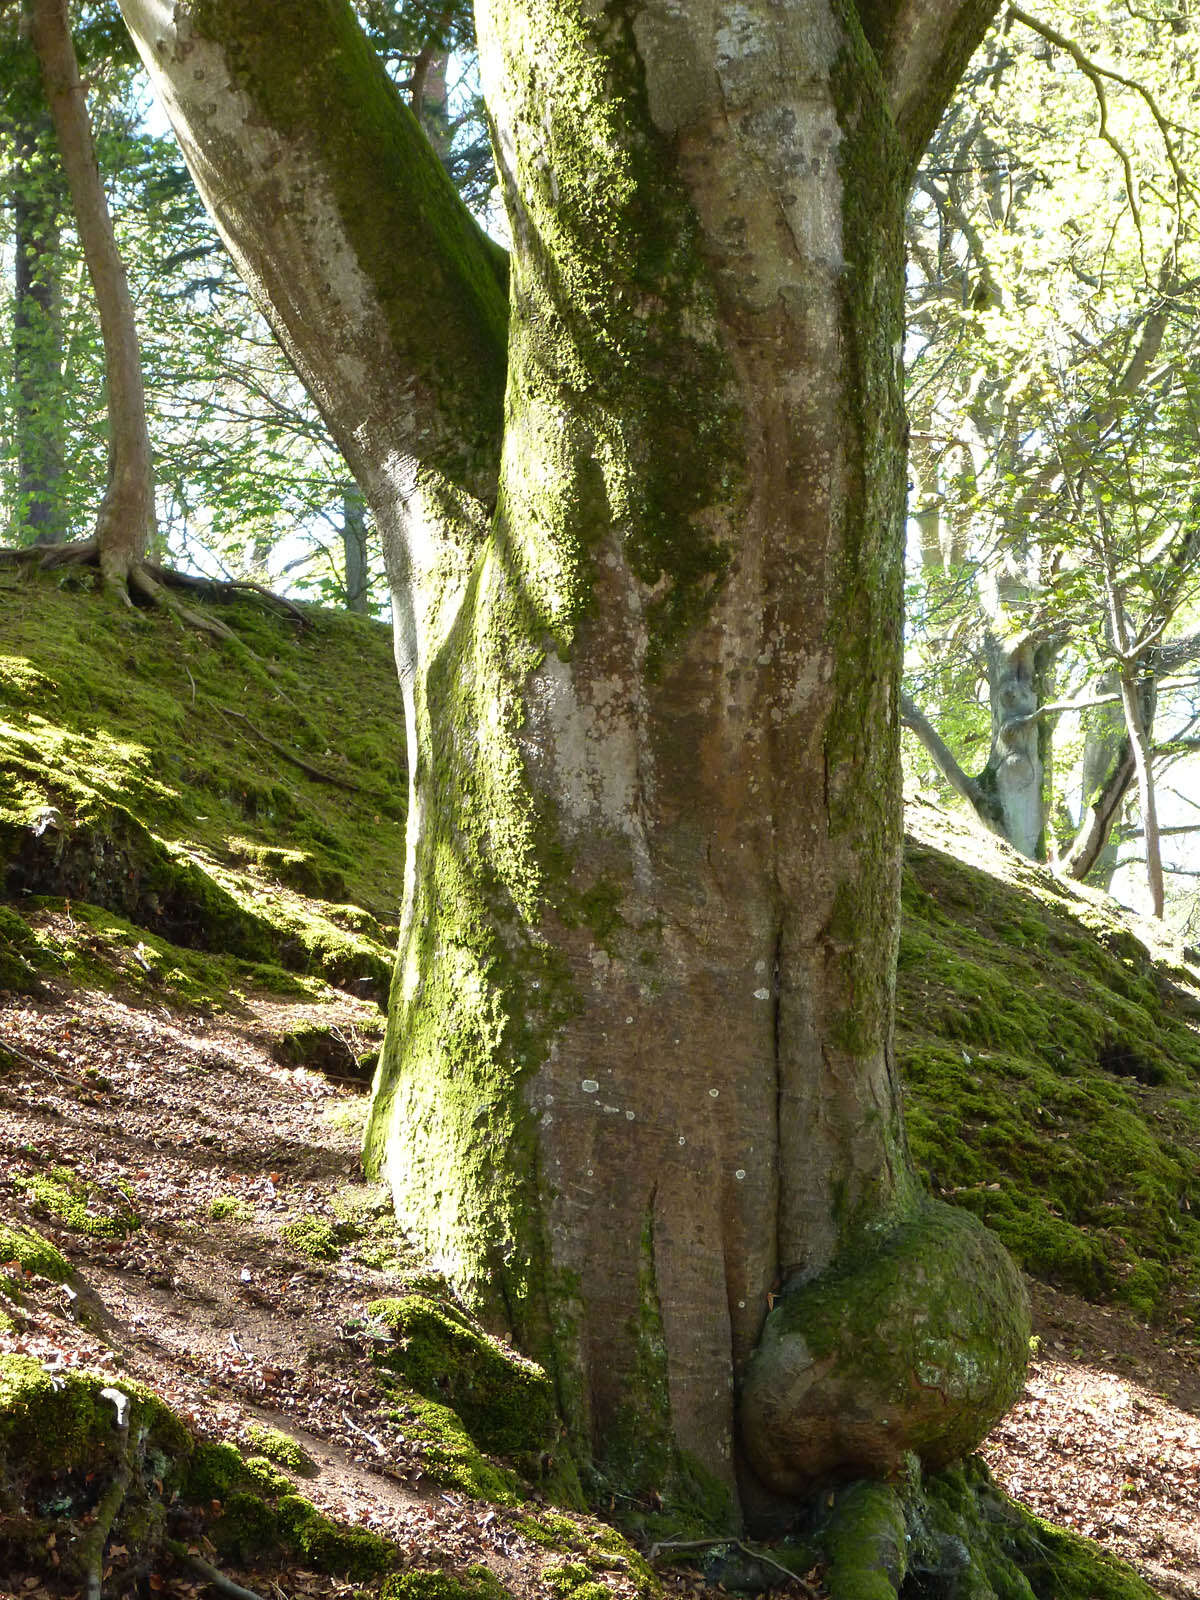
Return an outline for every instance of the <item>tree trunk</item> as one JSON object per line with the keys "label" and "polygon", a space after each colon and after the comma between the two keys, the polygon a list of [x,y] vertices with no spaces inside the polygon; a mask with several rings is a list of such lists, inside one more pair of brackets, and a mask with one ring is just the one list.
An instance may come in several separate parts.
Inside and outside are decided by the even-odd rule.
{"label": "tree trunk", "polygon": [[[500,0],[479,7],[481,63],[514,240],[508,330],[494,255],[446,190],[434,157],[341,7],[278,6],[266,23],[242,0],[173,6],[122,0],[207,200],[355,470],[385,539],[407,713],[411,781],[405,923],[367,1143],[368,1164],[389,1177],[400,1218],[465,1292],[551,1368],[577,1456],[614,1488],[684,1500],[717,1525],[842,1465],[888,1472],[908,1447],[935,1463],[970,1445],[1011,1394],[1023,1359],[1017,1279],[990,1235],[921,1201],[907,1163],[890,1038],[900,827],[898,689],[904,462],[900,376],[903,201],[916,149],[988,7],[920,6],[926,26],[894,18],[902,62],[838,6],[747,3],[727,27],[655,1],[639,10]],[[846,1331],[830,1361],[804,1376],[805,1318],[844,1308]],[[865,1350],[886,1325],[893,1365]],[[363,173],[379,173],[379,191],[363,206]]]}
{"label": "tree trunk", "polygon": [[20,525],[35,543],[55,543],[65,532],[61,487],[64,457],[59,287],[61,219],[63,204],[57,161],[47,142],[48,119],[43,112],[43,126],[31,123],[9,125],[15,155],[10,173],[14,243],[14,291],[12,333],[14,376],[13,419],[17,458],[17,496]]}
{"label": "tree trunk", "polygon": [[366,507],[358,484],[350,483],[344,488],[342,538],[344,558],[346,609],[354,613],[365,614],[370,610],[370,581],[368,569]]}
{"label": "tree trunk", "polygon": [[1136,666],[1122,664],[1120,675],[1121,700],[1137,783],[1146,854],[1146,876],[1153,916],[1162,919],[1165,907],[1165,893],[1150,741],[1150,730],[1143,711]]}
{"label": "tree trunk", "polygon": [[116,243],[97,164],[86,103],[71,36],[66,0],[32,0],[31,36],[39,60],[80,237],[97,303],[104,345],[109,429],[108,480],[96,523],[100,565],[105,581],[124,588],[145,554],[156,528],[151,457],[138,343],[129,288]]}
{"label": "tree trunk", "polygon": [[1048,726],[1037,710],[1048,698],[1046,691],[1052,651],[1028,635],[1004,642],[990,629],[985,640],[993,731],[989,761],[977,781],[994,808],[995,827],[1019,852],[1036,860],[1045,860],[1046,848]]}

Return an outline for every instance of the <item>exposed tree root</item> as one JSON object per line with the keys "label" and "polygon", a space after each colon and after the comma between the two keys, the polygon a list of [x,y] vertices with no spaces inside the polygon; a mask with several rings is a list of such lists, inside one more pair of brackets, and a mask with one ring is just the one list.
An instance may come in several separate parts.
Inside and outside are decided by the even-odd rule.
{"label": "exposed tree root", "polygon": [[239,720],[258,739],[283,759],[294,765],[312,779],[354,793],[364,792],[359,785],[313,766],[256,727],[245,714],[221,705],[218,709],[226,718]]}
{"label": "exposed tree root", "polygon": [[227,641],[238,636],[218,619],[206,617],[175,599],[168,591],[179,590],[215,601],[229,601],[240,593],[251,593],[304,626],[308,620],[295,604],[258,584],[239,580],[214,580],[173,570],[154,562],[136,560],[117,565],[115,573],[111,562],[106,563],[98,537],[51,545],[0,549],[0,565],[11,567],[29,566],[44,570],[82,566],[99,568],[104,582],[128,604],[134,604],[134,596],[146,604],[166,610],[189,627]]}
{"label": "exposed tree root", "polygon": [[193,1573],[230,1600],[263,1600],[259,1594],[236,1583],[213,1565],[175,1541],[167,1541],[167,1547],[180,1563],[189,1568]]}
{"label": "exposed tree root", "polygon": [[79,1542],[78,1558],[85,1574],[86,1600],[102,1600],[101,1588],[105,1549],[115,1521],[125,1500],[132,1476],[132,1465],[125,1453],[110,1485],[96,1509],[94,1522]]}

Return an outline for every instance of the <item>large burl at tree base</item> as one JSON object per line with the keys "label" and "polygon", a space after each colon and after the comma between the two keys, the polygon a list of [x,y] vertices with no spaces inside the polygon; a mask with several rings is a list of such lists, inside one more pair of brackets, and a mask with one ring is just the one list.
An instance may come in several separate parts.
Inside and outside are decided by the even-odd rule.
{"label": "large burl at tree base", "polygon": [[[909,1170],[891,1042],[901,815],[898,756],[905,431],[901,392],[903,206],[917,159],[994,8],[992,0],[747,0],[737,4],[480,0],[480,64],[513,243],[507,255],[478,229],[341,0],[121,0],[123,10],[209,208],[354,470],[387,545],[411,774],[405,921],[366,1149],[369,1165],[389,1179],[400,1219],[474,1307],[547,1367],[584,1481],[607,1496],[659,1497],[715,1530],[779,1525],[818,1479],[888,1473],[912,1451],[933,1468],[971,1448],[1019,1386],[1027,1325],[1016,1276],[983,1229],[930,1207]],[[797,1440],[822,1413],[820,1450],[776,1455],[793,1394]],[[887,1435],[836,1421],[855,1393]]]}

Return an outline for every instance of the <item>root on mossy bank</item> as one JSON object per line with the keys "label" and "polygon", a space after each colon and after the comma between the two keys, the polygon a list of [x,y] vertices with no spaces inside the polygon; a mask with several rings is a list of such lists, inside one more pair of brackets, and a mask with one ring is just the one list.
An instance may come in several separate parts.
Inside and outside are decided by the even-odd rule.
{"label": "root on mossy bank", "polygon": [[1044,1523],[1007,1498],[995,1484],[982,1460],[976,1458],[922,1480],[916,1461],[910,1461],[907,1479],[899,1485],[859,1482],[832,1494],[812,1533],[826,1564],[825,1583],[832,1600],[1155,1600],[1154,1592],[1137,1574],[1080,1537]]}
{"label": "root on mossy bank", "polygon": [[226,641],[236,641],[237,634],[216,618],[206,617],[174,599],[171,590],[193,593],[210,600],[226,600],[238,593],[251,592],[261,596],[274,607],[304,624],[304,614],[287,600],[254,583],[230,580],[218,581],[183,573],[148,560],[130,560],[122,579],[112,579],[106,571],[99,539],[93,538],[51,545],[0,549],[0,566],[33,566],[43,570],[68,567],[89,567],[101,572],[105,586],[130,605],[138,603],[166,610],[191,628]]}
{"label": "root on mossy bank", "polygon": [[[1080,1536],[1046,1524],[1003,1495],[979,1457],[923,1477],[917,1458],[909,1456],[904,1471],[894,1481],[860,1480],[814,1491],[787,1536],[763,1548],[742,1541],[695,1541],[706,1552],[700,1564],[708,1581],[731,1591],[758,1592],[778,1586],[786,1573],[800,1579],[819,1576],[822,1600],[1157,1600],[1155,1593],[1135,1572]],[[693,1547],[685,1540],[676,1546],[655,1547],[652,1556],[696,1563]]]}

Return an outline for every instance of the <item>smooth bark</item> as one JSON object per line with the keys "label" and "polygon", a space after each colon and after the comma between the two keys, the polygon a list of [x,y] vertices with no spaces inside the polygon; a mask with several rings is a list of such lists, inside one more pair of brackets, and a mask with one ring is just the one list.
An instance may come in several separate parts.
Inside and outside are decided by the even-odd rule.
{"label": "smooth bark", "polygon": [[[411,783],[404,927],[366,1154],[390,1180],[400,1217],[459,1286],[551,1367],[578,1459],[623,1493],[663,1493],[719,1524],[804,1475],[739,1441],[734,1401],[776,1290],[928,1235],[905,1151],[890,1036],[900,834],[897,742],[905,429],[900,392],[904,192],[922,130],[936,115],[990,7],[950,2],[872,13],[870,44],[854,11],[818,0],[783,6],[752,0],[723,22],[708,6],[593,7],[497,0],[478,9],[482,71],[514,245],[508,269],[459,207],[429,149],[341,6],[276,5],[268,22],[248,0],[122,0],[206,200],[355,471],[385,540],[407,717]],[[989,1284],[1020,1298],[988,1236],[965,1222],[908,1283]],[[952,1396],[946,1379],[944,1438],[974,1436],[994,1402]],[[932,1360],[959,1343],[932,1294],[924,1339]],[[775,1405],[775,1357],[754,1364],[756,1395]]]}

